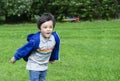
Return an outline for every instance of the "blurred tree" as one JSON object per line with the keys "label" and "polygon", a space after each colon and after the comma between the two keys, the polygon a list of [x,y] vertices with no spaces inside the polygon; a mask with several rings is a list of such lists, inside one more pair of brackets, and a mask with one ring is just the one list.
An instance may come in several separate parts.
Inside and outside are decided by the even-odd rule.
{"label": "blurred tree", "polygon": [[5,0],[3,1],[4,3],[4,10],[3,10],[5,14],[4,14],[6,18],[6,22],[14,21],[12,22],[16,21],[14,22],[18,21],[22,21],[29,20],[30,13],[29,12],[31,8],[32,2],[32,0]]}
{"label": "blurred tree", "polygon": [[26,21],[33,20],[35,21],[39,16],[45,12],[50,12],[54,15],[57,20],[61,20],[62,18],[67,16],[74,17],[78,17],[82,20],[87,20],[102,19],[119,18],[120,18],[120,0],[61,0],[63,1],[59,0],[0,0],[0,15],[5,16],[6,22],[12,21],[13,22]]}

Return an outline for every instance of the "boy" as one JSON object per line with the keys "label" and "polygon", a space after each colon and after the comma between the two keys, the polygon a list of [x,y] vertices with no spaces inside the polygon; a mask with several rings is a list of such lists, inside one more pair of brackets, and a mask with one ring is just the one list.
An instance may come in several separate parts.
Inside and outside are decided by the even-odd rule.
{"label": "boy", "polygon": [[37,24],[39,30],[40,31],[35,34],[32,34],[28,35],[27,39],[28,41],[28,43],[27,43],[22,47],[17,50],[14,56],[15,57],[12,57],[10,61],[12,62],[10,63],[14,63],[21,58],[22,58],[26,61],[27,61],[26,69],[29,70],[30,77],[30,81],[46,81],[46,75],[48,67],[48,62],[50,62],[52,64],[57,60],[59,59],[59,52],[60,40],[58,35],[55,31],[54,33],[53,30],[55,26],[55,20],[53,15],[49,13],[45,13],[47,14],[43,14],[38,21]]}

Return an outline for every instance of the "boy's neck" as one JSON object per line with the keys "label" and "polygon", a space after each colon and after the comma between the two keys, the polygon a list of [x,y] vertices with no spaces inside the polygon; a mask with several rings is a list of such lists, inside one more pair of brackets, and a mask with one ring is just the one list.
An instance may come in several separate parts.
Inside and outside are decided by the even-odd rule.
{"label": "boy's neck", "polygon": [[51,37],[45,37],[41,32],[42,37],[46,40],[47,40]]}

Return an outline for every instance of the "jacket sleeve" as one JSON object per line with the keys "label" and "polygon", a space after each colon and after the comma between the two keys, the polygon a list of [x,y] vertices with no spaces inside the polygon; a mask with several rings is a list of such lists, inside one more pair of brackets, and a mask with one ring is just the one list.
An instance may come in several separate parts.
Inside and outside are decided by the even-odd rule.
{"label": "jacket sleeve", "polygon": [[58,60],[59,60],[59,56],[60,46],[60,39],[57,33],[55,32],[54,31],[53,35],[55,38],[56,44],[51,54],[51,56],[49,61]]}
{"label": "jacket sleeve", "polygon": [[34,45],[34,41],[29,41],[29,42],[25,44],[25,45],[18,49],[14,55],[14,57],[17,61],[18,60],[26,56],[28,56],[29,53],[30,55],[30,53],[33,49]]}

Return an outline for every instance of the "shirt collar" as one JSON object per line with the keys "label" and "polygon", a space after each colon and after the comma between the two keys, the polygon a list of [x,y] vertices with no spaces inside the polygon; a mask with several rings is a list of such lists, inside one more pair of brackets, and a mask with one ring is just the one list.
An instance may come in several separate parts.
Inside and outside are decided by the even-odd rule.
{"label": "shirt collar", "polygon": [[45,38],[41,33],[40,36],[40,40],[43,42],[52,41],[52,35],[47,39],[45,39]]}

